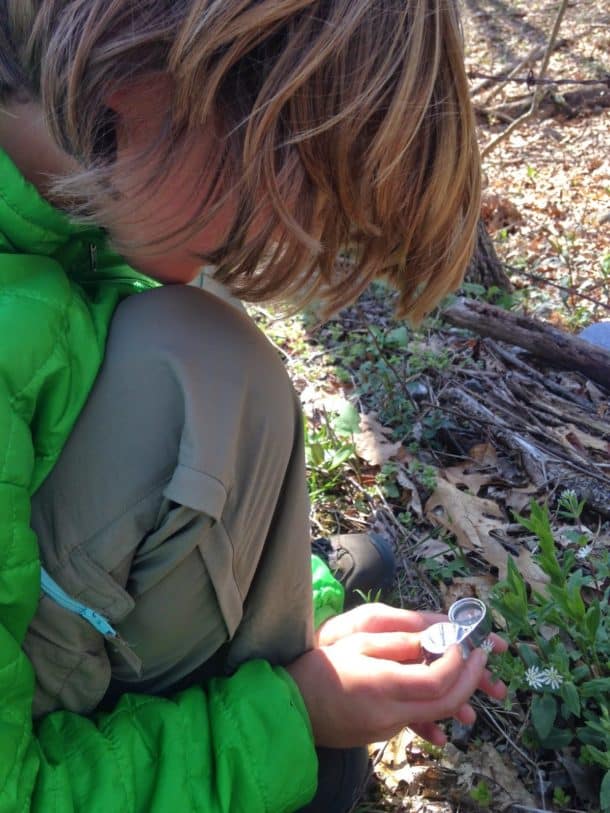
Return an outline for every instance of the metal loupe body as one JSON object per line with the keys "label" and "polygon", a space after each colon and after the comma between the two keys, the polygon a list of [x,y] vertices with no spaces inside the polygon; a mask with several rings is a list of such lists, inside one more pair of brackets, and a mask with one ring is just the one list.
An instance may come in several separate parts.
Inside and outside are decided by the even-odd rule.
{"label": "metal loupe body", "polygon": [[452,604],[448,611],[449,621],[435,624],[423,631],[421,637],[421,643],[425,658],[429,662],[439,657],[453,644],[460,644],[463,655],[466,659],[471,650],[481,645],[488,637],[492,628],[492,621],[491,614],[484,603],[478,599],[469,597],[460,599]]}

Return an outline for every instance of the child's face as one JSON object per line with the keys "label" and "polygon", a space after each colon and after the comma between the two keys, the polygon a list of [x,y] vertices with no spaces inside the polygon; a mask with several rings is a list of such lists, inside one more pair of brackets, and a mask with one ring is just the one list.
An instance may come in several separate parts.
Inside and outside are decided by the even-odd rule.
{"label": "child's face", "polygon": [[[120,118],[117,136],[117,169],[112,184],[122,199],[116,221],[110,223],[110,232],[114,238],[124,244],[142,244],[145,248],[126,251],[126,258],[133,266],[150,276],[166,283],[188,283],[199,273],[203,262],[198,255],[206,254],[221,244],[226,235],[234,213],[234,207],[229,201],[207,226],[193,236],[170,239],[155,245],[160,236],[182,231],[197,216],[199,204],[204,198],[206,189],[202,188],[201,178],[211,177],[214,159],[211,137],[202,131],[201,139],[190,147],[186,155],[177,156],[175,164],[161,184],[155,185],[152,194],[146,183],[155,161],[154,151],[150,162],[136,172],[125,173],[120,170],[130,158],[143,152],[157,136],[162,123],[163,102],[170,90],[160,79],[159,86],[131,88],[122,93],[115,104]],[[202,172],[202,168],[210,167],[210,172]],[[128,215],[125,214],[125,201],[128,205]]]}

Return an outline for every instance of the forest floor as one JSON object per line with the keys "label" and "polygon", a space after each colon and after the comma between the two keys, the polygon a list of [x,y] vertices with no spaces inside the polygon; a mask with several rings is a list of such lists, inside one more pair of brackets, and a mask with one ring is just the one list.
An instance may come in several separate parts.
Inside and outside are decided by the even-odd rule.
{"label": "forest floor", "polygon": [[[544,506],[560,564],[579,574],[575,588],[592,620],[599,609],[606,614],[610,582],[610,517],[563,493],[560,483],[535,483],[515,451],[502,447],[487,426],[463,420],[443,396],[468,381],[472,392],[506,376],[494,347],[443,322],[442,307],[415,332],[393,318],[391,291],[376,283],[358,302],[321,326],[313,310],[292,318],[255,306],[249,311],[276,346],[301,397],[307,421],[306,440],[312,502],[312,530],[316,536],[375,528],[394,542],[400,568],[391,602],[407,608],[445,609],[457,597],[471,594],[488,602],[499,579],[506,578],[507,551],[512,555],[527,590],[544,590],[545,575],[540,568],[540,540],[531,525],[531,501]],[[483,217],[515,289],[501,304],[574,333],[593,322],[610,319],[610,4],[597,0],[569,4],[547,72],[548,78],[598,83],[547,85],[539,113],[504,140],[484,161]],[[587,695],[580,683],[578,703],[559,690],[535,696],[536,682],[519,687],[515,677],[509,705],[477,699],[478,722],[472,731],[447,724],[451,742],[443,751],[432,750],[406,730],[389,742],[373,745],[374,777],[358,812],[405,811],[435,813],[466,811],[599,811],[604,754],[610,772],[610,718],[595,741],[603,759],[595,765],[582,765],[583,745],[576,735],[578,718],[587,707],[602,718],[610,696],[610,641],[597,641],[605,660],[593,667]],[[532,93],[527,83],[488,81],[481,76],[498,76],[514,69],[517,80],[537,71],[559,4],[537,0],[464,0],[463,7],[467,57],[483,148],[506,127]],[[589,412],[585,423],[556,421],[547,432],[571,450],[600,483],[610,484],[610,392],[577,374],[546,369],[522,354],[517,361],[531,366]],[[530,652],[540,654],[559,629],[548,606],[540,639],[531,641]],[[543,737],[548,706],[564,717],[555,746]],[[563,681],[573,686],[568,670],[587,669],[588,653],[575,654],[572,640]],[[516,515],[530,516],[530,528],[519,522]],[[591,706],[594,688],[599,690],[598,706]],[[465,294],[484,298],[475,286]]]}

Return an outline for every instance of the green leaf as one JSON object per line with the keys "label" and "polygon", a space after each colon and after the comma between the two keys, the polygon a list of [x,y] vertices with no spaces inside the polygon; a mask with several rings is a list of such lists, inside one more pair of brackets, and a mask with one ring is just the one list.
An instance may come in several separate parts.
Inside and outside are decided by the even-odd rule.
{"label": "green leaf", "polygon": [[580,700],[578,691],[573,682],[566,682],[561,686],[560,695],[568,711],[572,714],[577,717],[580,715]]}
{"label": "green leaf", "polygon": [[583,582],[582,572],[578,571],[571,574],[568,580],[567,586],[568,602],[568,607],[570,614],[575,620],[580,621],[584,620],[585,616],[586,607],[582,598],[581,589]]}
{"label": "green leaf", "polygon": [[354,456],[354,448],[350,445],[341,448],[333,455],[329,463],[328,468],[329,471],[333,471],[339,468],[351,458]]}
{"label": "green leaf", "polygon": [[595,641],[601,620],[601,608],[599,602],[596,602],[591,605],[587,611],[585,617],[585,623],[591,643]]}
{"label": "green leaf", "polygon": [[581,695],[585,698],[589,698],[597,696],[602,697],[607,697],[610,693],[610,677],[606,678],[600,678],[591,680],[586,682],[581,685],[580,690]]}
{"label": "green leaf", "polygon": [[389,331],[385,336],[385,341],[392,346],[406,348],[409,342],[409,333],[406,326],[400,326]]}
{"label": "green leaf", "polygon": [[590,676],[591,672],[591,668],[585,664],[574,667],[572,671],[572,677],[574,682],[578,683],[582,680]]}
{"label": "green leaf", "polygon": [[340,436],[351,436],[359,431],[360,423],[360,416],[357,409],[350,402],[346,401],[336,418],[332,422],[332,427],[335,433]]}
{"label": "green leaf", "polygon": [[312,443],[308,448],[309,465],[316,467],[319,466],[323,463],[324,459],[324,451],[322,446],[318,443]]}
{"label": "green leaf", "polygon": [[575,735],[571,730],[553,728],[547,737],[541,740],[541,746],[546,749],[553,750],[560,750],[569,746],[572,742]]}
{"label": "green leaf", "polygon": [[557,557],[548,505],[540,506],[533,499],[530,504],[530,517],[526,518],[516,513],[515,517],[518,522],[537,536],[540,544],[540,551],[536,557],[537,561],[550,578],[553,585],[560,587],[565,585],[565,578]]}
{"label": "green leaf", "polygon": [[529,646],[525,644],[521,643],[517,647],[520,656],[524,662],[527,667],[539,666],[539,660],[538,656],[533,649]]}
{"label": "green leaf", "polygon": [[607,771],[605,775],[601,785],[600,796],[600,804],[601,810],[605,813],[610,810],[610,771]]}
{"label": "green leaf", "polygon": [[462,285],[462,290],[469,295],[474,298],[479,297],[484,297],[486,293],[486,288],[482,285],[478,283],[464,282]]}
{"label": "green leaf", "polygon": [[548,694],[534,696],[532,703],[532,722],[539,737],[543,742],[549,736],[553,728],[557,712],[557,704],[555,698]]}

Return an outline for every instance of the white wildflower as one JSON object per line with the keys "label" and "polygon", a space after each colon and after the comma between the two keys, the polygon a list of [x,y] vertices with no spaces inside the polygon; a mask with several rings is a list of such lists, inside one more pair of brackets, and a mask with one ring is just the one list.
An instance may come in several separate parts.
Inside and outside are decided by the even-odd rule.
{"label": "white wildflower", "polygon": [[480,648],[485,651],[489,655],[493,653],[494,647],[494,643],[492,639],[488,637],[481,643]]}
{"label": "white wildflower", "polygon": [[587,544],[580,548],[575,554],[578,559],[583,560],[588,558],[593,548],[593,544]]}
{"label": "white wildflower", "polygon": [[547,683],[545,672],[546,671],[536,666],[530,666],[525,673],[525,679],[530,688],[535,689],[542,689]]}
{"label": "white wildflower", "polygon": [[561,493],[560,497],[560,501],[567,503],[571,501],[576,500],[577,496],[574,489],[566,489]]}
{"label": "white wildflower", "polygon": [[543,671],[544,682],[548,685],[554,690],[559,689],[563,682],[563,678],[562,676],[555,667],[552,666]]}

